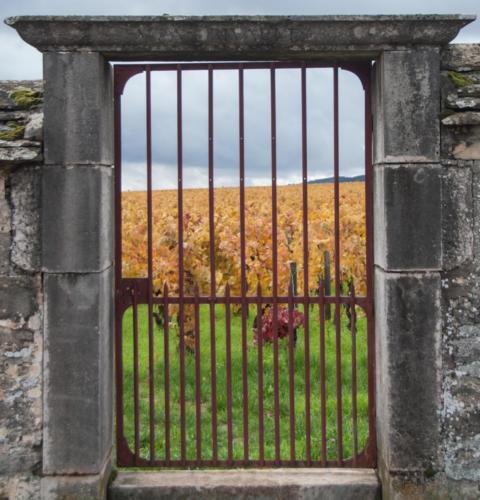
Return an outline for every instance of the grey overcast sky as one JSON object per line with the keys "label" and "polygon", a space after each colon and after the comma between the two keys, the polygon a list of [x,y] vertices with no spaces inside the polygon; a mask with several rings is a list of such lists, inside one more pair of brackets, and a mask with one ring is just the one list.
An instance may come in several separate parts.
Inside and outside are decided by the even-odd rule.
{"label": "grey overcast sky", "polygon": [[[337,0],[333,1],[305,0],[132,0],[0,0],[0,18],[17,15],[176,15],[269,14],[273,15],[384,14],[480,14],[480,0],[407,0],[397,1],[375,0]],[[270,156],[269,77],[265,70],[245,72],[245,109],[246,181],[248,185],[260,185],[269,183]],[[235,72],[217,72],[214,79],[215,125],[215,186],[236,186],[238,175],[238,119],[237,76]],[[176,93],[175,74],[155,73],[152,81],[154,188],[170,188],[176,185],[176,122],[175,105]],[[206,74],[202,72],[190,72],[183,77],[184,121],[184,169],[185,187],[207,187]],[[330,176],[332,172],[332,74],[330,70],[308,70],[307,78],[309,179]],[[280,184],[300,181],[301,142],[300,101],[300,76],[297,70],[277,70],[277,113],[278,175]],[[137,76],[128,83],[124,97],[123,117],[124,189],[143,189],[145,184],[144,76]],[[342,175],[361,174],[363,167],[363,126],[362,89],[356,77],[348,72],[340,72],[340,154]],[[0,79],[40,79],[42,75],[42,61],[40,53],[22,41],[15,31],[2,23],[0,27]],[[480,20],[462,29],[454,43],[480,42]]]}

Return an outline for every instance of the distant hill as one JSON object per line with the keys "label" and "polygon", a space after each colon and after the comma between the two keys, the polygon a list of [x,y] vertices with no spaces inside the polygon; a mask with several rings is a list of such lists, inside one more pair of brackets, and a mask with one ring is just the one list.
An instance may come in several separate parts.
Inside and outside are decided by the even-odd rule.
{"label": "distant hill", "polygon": [[[359,175],[357,176],[350,177],[344,176],[339,176],[339,182],[364,182],[365,180],[365,176],[363,175]],[[310,184],[316,184],[333,183],[334,181],[334,177],[330,177],[321,179],[315,179],[307,182]]]}

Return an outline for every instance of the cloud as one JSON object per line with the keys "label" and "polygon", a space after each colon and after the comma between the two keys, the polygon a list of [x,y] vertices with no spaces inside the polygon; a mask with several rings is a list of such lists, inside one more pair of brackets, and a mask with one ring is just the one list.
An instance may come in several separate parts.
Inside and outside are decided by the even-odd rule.
{"label": "cloud", "polygon": [[[245,166],[247,184],[259,185],[259,179],[270,179],[272,156],[270,70],[244,70]],[[301,182],[302,162],[301,91],[300,69],[276,70],[276,123],[277,177],[279,183]],[[330,176],[333,172],[333,74],[331,69],[307,69],[307,158],[309,179]],[[239,158],[239,117],[238,72],[234,70],[214,71],[214,160],[216,185],[231,185],[238,180]],[[208,171],[208,91],[207,72],[203,70],[182,72],[182,116],[183,162],[186,168],[191,166]],[[362,173],[364,152],[364,97],[360,82],[356,76],[346,71],[339,71],[340,163],[342,176]],[[152,74],[152,139],[153,161],[174,170],[177,163],[177,93],[176,71],[160,71]],[[122,103],[123,132],[122,136],[124,161],[132,164],[146,161],[146,111],[145,74],[135,76],[126,86]]]}
{"label": "cloud", "polygon": [[[0,0],[0,18],[19,15],[160,15],[165,13],[184,15],[210,15],[233,14],[245,15],[263,14],[282,15],[375,14],[409,14],[413,13],[434,14],[478,14],[480,10],[478,0],[458,0],[454,3],[449,0],[404,0],[400,2],[386,2],[382,0],[337,0],[333,2],[320,2],[316,0],[305,0],[301,2],[289,0],[231,0],[227,2],[220,0],[135,0],[82,0],[82,2],[67,2],[63,0],[22,0],[16,1]],[[0,22],[0,79],[26,79],[41,78],[41,54],[20,40],[16,31]],[[480,19],[461,30],[455,42],[471,43],[480,41]]]}
{"label": "cloud", "polygon": [[[295,2],[284,0],[234,0],[227,2],[216,0],[162,0],[138,0],[134,2],[123,0],[83,0],[81,4],[56,0],[24,0],[20,2],[1,1],[1,17],[26,14],[143,15],[159,15],[165,13],[185,15],[228,14],[346,14],[459,13],[470,14],[478,12],[478,2],[473,0],[446,1],[404,0],[401,4],[380,0],[321,2],[314,0]],[[246,183],[253,186],[271,181],[271,149],[269,71],[245,71],[245,149]],[[205,72],[185,72],[183,79],[183,158],[186,180],[193,187],[206,186],[208,158],[208,128],[207,81]],[[238,178],[239,145],[238,140],[238,84],[236,71],[215,72],[214,159],[216,185],[235,185]],[[330,70],[309,70],[307,82],[307,108],[308,166],[310,179],[331,175],[333,159],[332,77]],[[299,182],[301,178],[301,142],[300,79],[298,70],[277,70],[277,175],[279,183]],[[152,79],[153,159],[159,186],[175,187],[177,158],[176,83],[174,72],[154,75]],[[138,76],[129,82],[124,96],[123,153],[125,166],[125,186],[132,190],[144,184],[145,146],[145,108],[144,77]],[[362,90],[355,76],[342,71],[340,82],[340,156],[342,176],[361,173],[363,166],[363,104]],[[2,25],[0,29],[0,79],[26,79],[41,78],[41,54],[23,42],[12,28]],[[480,42],[480,22],[476,21],[462,30],[455,42]]]}

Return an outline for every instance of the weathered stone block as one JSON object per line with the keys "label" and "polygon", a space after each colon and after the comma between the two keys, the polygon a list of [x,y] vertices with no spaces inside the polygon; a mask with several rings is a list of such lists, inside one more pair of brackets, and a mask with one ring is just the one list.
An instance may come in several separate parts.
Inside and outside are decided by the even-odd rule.
{"label": "weathered stone block", "polygon": [[375,263],[386,270],[435,270],[441,268],[442,258],[441,225],[441,167],[429,164],[392,165],[376,166],[374,170],[374,204],[375,222],[374,227]]}
{"label": "weathered stone block", "polygon": [[447,107],[446,102],[448,95],[458,92],[460,85],[470,85],[474,82],[468,78],[469,77],[456,72],[448,71],[442,71],[440,76],[441,96],[441,109],[443,110]]}
{"label": "weathered stone block", "polygon": [[44,413],[45,417],[43,459],[43,470],[45,474],[98,474],[111,449],[112,427],[111,409],[113,405],[112,396],[113,360],[112,351],[113,335],[113,273],[111,268],[103,272],[84,275],[64,275],[46,274],[44,283],[45,303],[45,318]]}
{"label": "weathered stone block", "polygon": [[480,44],[450,44],[442,51],[442,68],[447,69],[461,71],[480,70]]}
{"label": "weathered stone block", "polygon": [[438,161],[440,145],[439,125],[440,97],[440,66],[439,49],[433,47],[399,51],[387,51],[383,53],[375,70],[374,91],[374,132],[376,137],[374,153],[374,162],[379,163],[433,162]]}
{"label": "weathered stone block", "polygon": [[457,498],[478,498],[478,485],[480,481],[480,455],[478,451],[480,448],[480,433],[461,443],[457,443],[456,447],[447,454],[445,466],[445,470],[448,477],[457,480],[467,480],[474,481],[477,486],[477,497],[471,496]]}
{"label": "weathered stone block", "polygon": [[44,133],[45,143],[45,163],[50,164],[83,164],[96,163],[109,165],[113,164],[113,108],[111,68],[102,55],[96,52],[78,52],[60,53],[46,52],[44,57],[45,97]]}
{"label": "weathered stone block", "polygon": [[443,268],[449,270],[473,259],[473,247],[474,243],[472,181],[472,172],[470,168],[459,168],[451,167],[444,169],[444,173],[442,181],[442,214]]}
{"label": "weathered stone block", "polygon": [[359,500],[378,500],[380,495],[378,479],[374,471],[369,469],[345,470],[332,469],[328,470],[289,469],[251,470],[238,470],[208,471],[167,471],[142,473],[138,472],[120,472],[109,490],[111,500],[146,500],[175,499],[222,500],[226,498],[233,500],[259,499],[298,500],[328,499]]}
{"label": "weathered stone block", "polygon": [[22,166],[12,172],[10,186],[12,241],[11,259],[15,266],[26,271],[39,271],[41,262],[40,200],[41,196],[41,167],[37,166],[28,167]]}
{"label": "weathered stone block", "polygon": [[0,498],[9,499],[22,500],[39,499],[41,498],[40,487],[40,477],[30,474],[21,473],[19,474],[0,476]]}
{"label": "weathered stone block", "polygon": [[459,126],[480,125],[480,112],[467,111],[463,112],[455,113],[451,115],[442,119],[442,124],[448,126]]}
{"label": "weathered stone block", "polygon": [[456,94],[449,94],[446,99],[446,104],[449,108],[463,110],[475,110],[480,109],[480,98],[476,97],[468,96],[460,96]]}
{"label": "weathered stone block", "polygon": [[10,249],[11,241],[11,237],[9,233],[0,233],[0,275],[7,274],[9,269]]}
{"label": "weathered stone block", "polygon": [[37,108],[40,103],[41,105],[43,90],[43,80],[0,80],[0,109],[13,111],[31,109]]}
{"label": "weathered stone block", "polygon": [[[0,121],[4,122],[13,121],[22,121],[28,118],[30,112],[26,111],[3,111],[4,107],[3,109],[0,105]],[[0,82],[0,87],[1,85],[5,82]]]}
{"label": "weathered stone block", "polygon": [[48,272],[96,272],[110,266],[113,260],[113,231],[114,219],[113,196],[113,170],[109,167],[77,166],[72,167],[44,166],[42,178],[42,268]]}
{"label": "weathered stone block", "polygon": [[26,163],[38,162],[42,160],[41,143],[35,141],[21,140],[10,141],[0,140],[0,166],[9,166]]}
{"label": "weathered stone block", "polygon": [[478,412],[478,394],[480,394],[480,362],[475,361],[469,364],[460,364],[456,365],[456,369],[459,375],[455,377],[455,383],[452,387],[450,395],[454,398],[455,402],[458,406],[458,411],[452,414],[451,425],[457,432],[455,433],[457,437],[468,435],[466,434],[475,435],[480,434],[480,415]]}
{"label": "weathered stone block", "polygon": [[446,158],[453,158],[461,160],[475,160],[480,159],[480,125],[462,126],[451,126],[449,124],[442,126],[442,156]]}
{"label": "weathered stone block", "polygon": [[435,475],[406,471],[395,471],[390,475],[381,475],[382,489],[382,498],[386,500],[455,500],[459,499],[464,500],[478,500],[478,481],[464,481],[450,478],[440,471],[435,471]]}
{"label": "weathered stone block", "polygon": [[10,233],[11,229],[11,215],[10,206],[8,201],[7,188],[7,183],[9,179],[9,171],[0,171],[0,233]]}
{"label": "weathered stone block", "polygon": [[27,139],[37,141],[43,141],[43,112],[34,113],[30,116],[25,128],[25,133],[24,137]]}
{"label": "weathered stone block", "polygon": [[[41,371],[41,358],[42,348],[41,337],[37,331],[33,331],[27,328],[34,326],[32,321],[26,326],[13,329],[11,323],[4,321],[7,327],[0,327],[0,358],[1,362],[0,379],[1,396],[0,401],[0,476],[27,473],[38,469],[41,461],[42,410]],[[8,498],[18,498],[14,496]]]}
{"label": "weathered stone block", "polygon": [[473,205],[473,223],[474,245],[474,255],[478,264],[480,264],[480,161],[475,163],[473,170],[472,181]]}
{"label": "weathered stone block", "polygon": [[13,321],[18,321],[26,319],[35,313],[37,309],[36,296],[38,283],[34,277],[28,276],[22,276],[10,277],[4,276],[0,278],[0,319],[9,319]]}
{"label": "weathered stone block", "polygon": [[459,96],[468,97],[480,97],[480,84],[470,84],[472,85],[467,85],[463,87],[458,88],[458,94]]}
{"label": "weathered stone block", "polygon": [[440,277],[438,273],[410,274],[387,273],[377,268],[375,274],[376,323],[377,389],[377,401],[381,402],[377,407],[377,425],[380,457],[388,470],[424,470],[435,466],[439,434],[440,378],[441,354],[440,350],[441,330]]}
{"label": "weathered stone block", "polygon": [[41,483],[41,496],[42,500],[56,500],[60,499],[71,500],[102,500],[106,499],[107,487],[111,471],[110,461],[108,461],[100,474],[79,476],[59,476],[43,477]]}

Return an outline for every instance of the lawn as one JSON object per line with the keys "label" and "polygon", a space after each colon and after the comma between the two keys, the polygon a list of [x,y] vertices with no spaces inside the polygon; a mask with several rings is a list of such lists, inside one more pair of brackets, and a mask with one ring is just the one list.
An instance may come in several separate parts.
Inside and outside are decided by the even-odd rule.
{"label": "lawn", "polygon": [[[202,459],[212,458],[210,332],[209,305],[200,307],[201,410]],[[231,342],[233,439],[233,459],[243,459],[243,405],[241,327],[241,315],[232,314]],[[218,403],[218,459],[227,459],[227,382],[226,373],[225,306],[217,305],[215,312],[217,397]],[[318,309],[316,305],[310,312],[311,450],[313,460],[321,460],[320,365],[320,343]],[[143,458],[149,458],[148,334],[147,321],[147,306],[141,305],[138,310],[139,334],[140,454]],[[326,321],[327,456],[330,461],[336,458],[337,440],[336,358],[335,326],[333,321]],[[362,451],[368,434],[367,357],[366,319],[360,308],[357,308],[357,374],[358,450]],[[347,316],[342,312],[341,344],[343,427],[343,459],[352,456],[352,392],[351,333],[347,326]],[[305,426],[305,369],[303,328],[299,328],[294,355],[295,411],[295,459],[305,460],[306,433]],[[155,325],[154,333],[155,429],[155,457],[161,460],[165,456],[164,395],[164,365],[163,328]],[[129,308],[124,315],[123,332],[124,399],[125,436],[132,450],[134,449],[133,344],[132,312]],[[258,350],[252,341],[252,327],[254,313],[252,308],[248,320],[248,357],[249,458],[255,460],[259,457],[258,434]],[[179,355],[177,329],[172,325],[169,335],[170,383],[171,459],[180,459],[180,412]],[[265,343],[263,350],[263,392],[265,423],[265,460],[275,459],[274,435],[274,401],[273,346]],[[288,338],[279,340],[279,363],[280,429],[281,459],[290,459],[290,415],[289,411]],[[187,459],[194,460],[196,456],[195,409],[195,355],[185,353],[186,443]]]}

